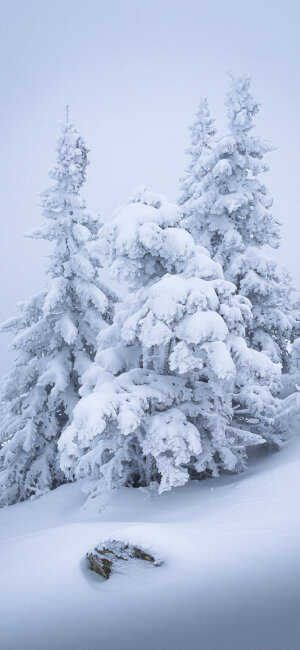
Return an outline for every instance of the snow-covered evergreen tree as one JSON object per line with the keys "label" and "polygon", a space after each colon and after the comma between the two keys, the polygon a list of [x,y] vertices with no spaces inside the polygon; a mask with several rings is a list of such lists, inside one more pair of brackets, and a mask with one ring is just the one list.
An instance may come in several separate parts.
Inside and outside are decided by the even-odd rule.
{"label": "snow-covered evergreen tree", "polygon": [[15,365],[2,381],[0,388],[0,398],[2,402],[2,415],[0,427],[0,503],[8,504],[45,492],[65,480],[59,466],[57,451],[57,442],[62,430],[69,422],[77,399],[82,376],[95,356],[97,333],[112,320],[115,297],[101,281],[100,267],[87,251],[86,244],[95,238],[99,228],[99,220],[86,210],[84,201],[80,197],[80,190],[86,176],[87,150],[83,139],[66,118],[57,146],[57,161],[50,173],[50,178],[54,181],[53,186],[42,195],[43,214],[47,223],[31,235],[36,238],[43,238],[55,243],[50,259],[48,289],[29,299],[20,306],[20,314],[2,325],[1,331],[15,334],[12,346],[16,353]]}
{"label": "snow-covered evergreen tree", "polygon": [[276,422],[278,427],[280,427],[288,433],[294,430],[299,431],[300,413],[300,298],[295,298],[293,307],[294,323],[293,333],[294,339],[291,344],[287,370],[283,376],[281,400],[278,405]]}
{"label": "snow-covered evergreen tree", "polygon": [[225,278],[235,283],[240,293],[250,299],[253,307],[253,317],[246,327],[247,341],[251,346],[267,354],[273,361],[282,363],[286,368],[287,346],[293,325],[293,319],[289,307],[291,303],[291,283],[287,273],[280,271],[275,262],[268,257],[263,249],[266,244],[276,248],[279,244],[279,225],[271,213],[272,200],[265,186],[260,180],[260,174],[268,169],[263,155],[271,149],[269,145],[251,133],[259,106],[250,93],[250,77],[235,77],[231,76],[231,87],[227,100],[229,123],[229,135],[217,140],[211,127],[212,121],[206,106],[204,111],[199,111],[192,132],[192,161],[182,185],[183,192],[180,201],[184,214],[183,224],[193,235],[196,240],[206,246],[214,259],[222,264]]}
{"label": "snow-covered evergreen tree", "polygon": [[299,432],[300,416],[300,339],[298,336],[294,341],[291,347],[288,372],[284,375],[283,388],[283,399],[281,399],[278,405],[276,421],[277,427],[290,433],[294,431]]}
{"label": "snow-covered evergreen tree", "polygon": [[93,478],[109,487],[124,485],[147,485],[157,480],[160,492],[185,483],[190,476],[202,474],[217,475],[220,470],[239,471],[245,466],[247,446],[262,443],[269,435],[275,404],[271,394],[278,381],[278,368],[264,355],[247,347],[244,338],[244,321],[250,317],[249,301],[235,294],[235,287],[223,279],[221,266],[212,260],[205,249],[195,244],[191,235],[180,226],[181,215],[179,208],[141,186],[132,198],[100,232],[99,243],[92,244],[101,258],[105,250],[113,270],[133,291],[117,311],[113,324],[101,332],[98,338],[99,347],[95,361],[85,374],[81,400],[75,408],[73,421],[60,438],[61,466],[68,478]]}
{"label": "snow-covered evergreen tree", "polygon": [[191,143],[187,151],[191,158],[185,175],[181,182],[182,193],[179,200],[179,205],[185,205],[183,225],[193,236],[197,242],[201,238],[202,244],[209,248],[210,246],[210,235],[205,242],[205,228],[208,216],[215,196],[214,189],[211,185],[211,180],[209,172],[214,152],[216,141],[216,129],[214,125],[215,121],[210,114],[207,98],[203,96],[200,100],[194,123],[189,128],[191,135]]}

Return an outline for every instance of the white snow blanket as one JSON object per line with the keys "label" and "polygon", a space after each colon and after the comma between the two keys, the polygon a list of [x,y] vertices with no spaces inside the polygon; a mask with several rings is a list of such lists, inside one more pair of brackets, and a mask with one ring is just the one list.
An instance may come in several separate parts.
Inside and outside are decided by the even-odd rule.
{"label": "white snow blanket", "polygon": [[[190,483],[169,493],[151,496],[142,490],[123,488],[96,498],[85,507],[80,483],[64,486],[34,501],[3,508],[0,512],[0,576],[1,584],[0,621],[1,649],[10,650],[298,650],[300,631],[299,603],[300,599],[300,441],[295,437],[281,453],[262,457],[242,476],[227,477]],[[128,541],[151,550],[166,561],[162,567],[135,565],[113,574],[107,583],[88,570],[84,560],[86,552],[107,537]]]}

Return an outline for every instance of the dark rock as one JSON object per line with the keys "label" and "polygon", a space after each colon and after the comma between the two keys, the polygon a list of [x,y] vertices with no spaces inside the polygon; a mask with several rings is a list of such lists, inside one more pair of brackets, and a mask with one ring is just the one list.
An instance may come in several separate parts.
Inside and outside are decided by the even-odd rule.
{"label": "dark rock", "polygon": [[153,563],[155,562],[155,558],[151,555],[144,552],[144,551],[137,547],[133,547],[134,557],[138,559],[139,559]]}
{"label": "dark rock", "polygon": [[120,561],[139,560],[145,561],[151,563],[155,566],[159,566],[163,563],[156,559],[148,552],[136,546],[125,544],[117,540],[112,540],[114,541],[104,543],[98,547],[92,552],[86,554],[90,564],[90,569],[97,573],[106,579],[109,579],[113,565]]}
{"label": "dark rock", "polygon": [[107,580],[109,578],[111,571],[112,562],[106,558],[98,554],[97,549],[95,553],[87,553],[87,557],[90,563],[90,568]]}

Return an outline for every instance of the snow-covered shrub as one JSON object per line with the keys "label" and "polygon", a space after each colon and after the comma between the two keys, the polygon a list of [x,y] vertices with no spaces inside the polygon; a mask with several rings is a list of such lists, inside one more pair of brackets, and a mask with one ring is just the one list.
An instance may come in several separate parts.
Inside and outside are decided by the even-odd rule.
{"label": "snow-covered shrub", "polygon": [[65,480],[58,463],[57,442],[61,432],[69,422],[77,399],[82,375],[88,368],[95,355],[97,333],[112,321],[115,297],[102,283],[99,263],[95,263],[86,247],[86,243],[94,239],[99,228],[99,220],[87,211],[79,193],[85,178],[88,161],[85,143],[72,125],[67,122],[62,126],[62,133],[57,146],[57,162],[49,174],[55,184],[42,195],[43,215],[48,222],[31,235],[36,238],[43,238],[55,243],[50,259],[48,286],[45,291],[25,301],[20,307],[20,314],[3,324],[0,331],[14,333],[12,346],[16,353],[15,365],[2,381],[0,388],[0,398],[2,402],[0,430],[0,503],[9,504],[44,492]]}
{"label": "snow-covered shrub", "polygon": [[271,395],[278,383],[278,368],[264,355],[247,347],[244,337],[244,325],[251,317],[249,301],[235,293],[234,285],[224,280],[221,266],[212,260],[205,248],[195,244],[191,235],[179,225],[182,215],[177,206],[141,186],[129,202],[117,212],[115,218],[101,228],[99,242],[92,245],[94,255],[107,256],[113,272],[131,287],[131,293],[116,313],[113,324],[99,334],[97,358],[84,375],[83,397],[75,408],[73,422],[64,432],[59,443],[62,469],[69,478],[97,478],[109,487],[124,485],[146,485],[158,480],[160,492],[185,483],[193,475],[218,475],[220,470],[238,471],[245,467],[247,446],[261,443],[271,435],[270,426],[274,413],[275,402]]}

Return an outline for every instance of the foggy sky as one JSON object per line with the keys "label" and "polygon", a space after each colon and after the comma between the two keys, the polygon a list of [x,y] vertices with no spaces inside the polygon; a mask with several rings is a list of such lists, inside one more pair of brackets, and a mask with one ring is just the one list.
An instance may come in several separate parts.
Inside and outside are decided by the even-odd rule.
{"label": "foggy sky", "polygon": [[[142,183],[176,201],[178,194],[178,181],[188,161],[184,153],[189,143],[187,127],[193,120],[200,95],[207,95],[221,135],[227,129],[223,102],[228,83],[226,70],[250,74],[253,79],[253,92],[262,104],[255,132],[270,140],[278,149],[267,156],[270,169],[264,179],[274,197],[274,214],[282,223],[282,247],[276,257],[289,268],[299,289],[300,284],[299,255],[299,203],[298,199],[300,138],[298,124],[300,87],[299,78],[299,29],[300,5],[298,0],[210,0],[58,0],[0,0],[1,170],[0,321],[15,314],[16,303],[43,288],[48,249],[46,242],[24,239],[22,234],[41,223],[38,193],[49,185],[47,171],[55,159],[55,145],[66,102],[70,105],[71,120],[84,136],[91,151],[87,182],[83,192],[88,207],[107,219],[118,205],[126,200],[136,186]],[[2,334],[0,341],[0,372],[7,369],[11,357],[7,350],[8,338]]]}

